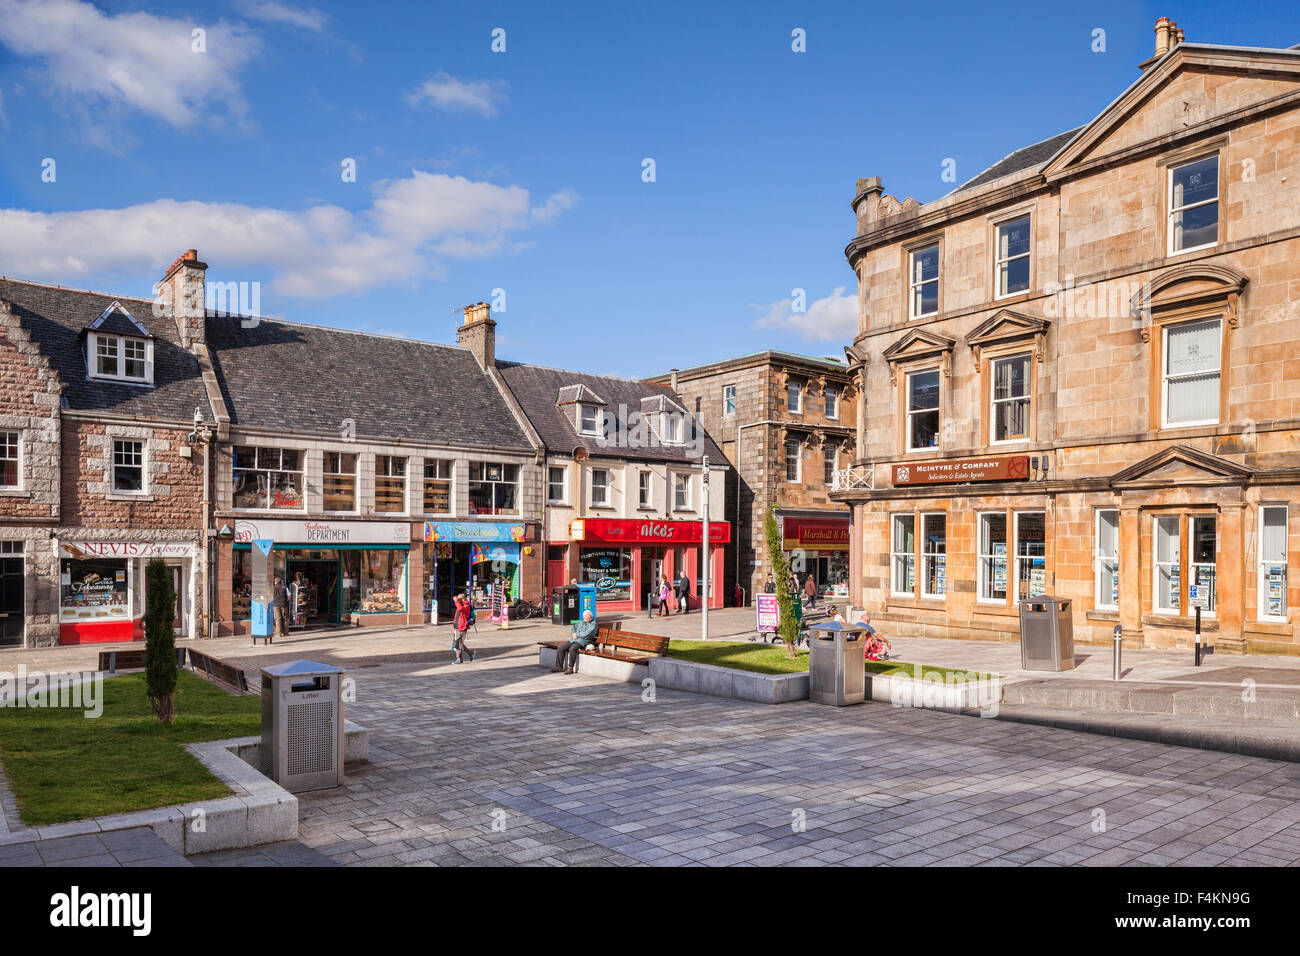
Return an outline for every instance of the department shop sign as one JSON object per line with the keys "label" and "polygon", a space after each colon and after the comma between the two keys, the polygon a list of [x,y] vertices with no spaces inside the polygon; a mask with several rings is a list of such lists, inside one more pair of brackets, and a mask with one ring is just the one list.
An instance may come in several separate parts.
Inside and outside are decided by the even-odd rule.
{"label": "department shop sign", "polygon": [[952,460],[893,465],[893,486],[925,485],[929,484],[1027,480],[1029,476],[1029,460],[1027,455],[1006,457]]}
{"label": "department shop sign", "polygon": [[286,520],[238,519],[235,524],[234,541],[245,545],[259,539],[269,539],[278,544],[314,544],[326,547],[349,544],[410,544],[410,526],[401,522],[338,521],[307,520],[301,521]]}

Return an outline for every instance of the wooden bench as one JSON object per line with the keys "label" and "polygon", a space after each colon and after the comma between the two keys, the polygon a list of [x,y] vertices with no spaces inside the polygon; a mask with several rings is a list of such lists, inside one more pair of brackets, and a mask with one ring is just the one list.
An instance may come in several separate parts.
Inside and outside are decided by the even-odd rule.
{"label": "wooden bench", "polygon": [[[102,672],[115,673],[120,669],[125,670],[145,669],[145,650],[141,648],[134,648],[129,650],[117,651],[100,651],[98,657],[98,670]],[[178,647],[176,651],[178,668],[185,667],[187,648]]]}
{"label": "wooden bench", "polygon": [[224,685],[240,694],[247,694],[249,690],[246,676],[243,671],[208,654],[190,648],[189,655],[191,670],[203,674],[213,681]]}
{"label": "wooden bench", "polygon": [[[622,661],[634,664],[646,664],[653,657],[663,656],[668,650],[669,638],[635,633],[621,629],[622,621],[598,625],[596,643],[592,648],[581,650],[580,654]],[[545,646],[558,651],[569,642],[565,640],[538,642],[539,646]]]}

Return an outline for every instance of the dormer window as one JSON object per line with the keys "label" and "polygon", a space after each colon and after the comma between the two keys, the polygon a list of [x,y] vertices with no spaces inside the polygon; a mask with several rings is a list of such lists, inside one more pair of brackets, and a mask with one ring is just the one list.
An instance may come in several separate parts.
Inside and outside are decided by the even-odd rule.
{"label": "dormer window", "polygon": [[683,419],[679,413],[665,412],[660,417],[660,423],[659,432],[662,442],[666,444],[682,444]]}
{"label": "dormer window", "polygon": [[600,415],[597,406],[583,404],[579,407],[580,421],[580,433],[584,435],[600,435]]}
{"label": "dormer window", "polygon": [[147,384],[153,384],[153,337],[122,307],[115,302],[86,329],[88,375],[92,378]]}

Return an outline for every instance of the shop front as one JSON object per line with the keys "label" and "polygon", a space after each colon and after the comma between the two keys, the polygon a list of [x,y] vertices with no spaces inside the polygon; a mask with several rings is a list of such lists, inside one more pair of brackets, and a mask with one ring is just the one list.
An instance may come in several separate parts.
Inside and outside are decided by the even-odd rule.
{"label": "shop front", "polygon": [[493,608],[510,607],[521,595],[526,526],[522,523],[467,522],[425,522],[424,527],[424,609],[427,620],[433,623],[451,618],[455,593],[466,593],[475,607],[494,614]]}
{"label": "shop front", "polygon": [[[577,583],[595,585],[598,609],[608,611],[645,610],[650,592],[657,591],[657,582],[664,577],[675,583],[684,571],[691,586],[691,608],[700,608],[704,583],[703,522],[660,520],[604,519],[584,518],[571,521],[569,551],[576,566]],[[723,581],[725,550],[731,539],[731,525],[727,522],[711,522],[709,531],[710,607],[724,607]]]}
{"label": "shop front", "polygon": [[849,592],[850,515],[846,512],[780,513],[784,554],[802,583],[806,576],[812,576],[820,595],[847,599]]}
{"label": "shop front", "polygon": [[145,567],[149,561],[159,557],[167,563],[176,600],[174,627],[178,634],[187,636],[193,633],[191,601],[196,545],[192,542],[144,542],[60,540],[55,544],[59,569],[59,643],[65,645],[143,640],[143,620],[146,604]]}
{"label": "shop front", "polygon": [[239,519],[236,523],[231,558],[231,617],[238,633],[248,633],[251,625],[252,569],[252,541],[271,539],[274,576],[282,578],[290,592],[289,625],[291,630],[343,625],[372,626],[410,623],[411,592],[409,567],[410,525],[404,522]]}

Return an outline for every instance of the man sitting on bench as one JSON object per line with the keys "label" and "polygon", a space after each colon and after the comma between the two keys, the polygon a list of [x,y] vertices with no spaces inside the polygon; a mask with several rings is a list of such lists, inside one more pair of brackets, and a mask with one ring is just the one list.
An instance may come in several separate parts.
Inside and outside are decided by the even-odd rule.
{"label": "man sitting on bench", "polygon": [[597,635],[597,627],[591,610],[583,611],[582,620],[574,622],[572,636],[568,642],[556,650],[556,664],[551,671],[556,672],[563,670],[567,674],[574,674],[579,652],[595,644]]}

